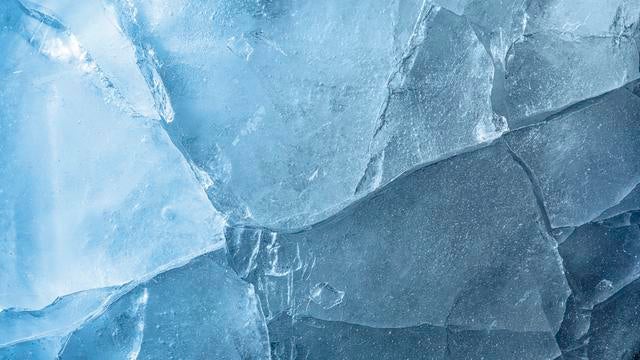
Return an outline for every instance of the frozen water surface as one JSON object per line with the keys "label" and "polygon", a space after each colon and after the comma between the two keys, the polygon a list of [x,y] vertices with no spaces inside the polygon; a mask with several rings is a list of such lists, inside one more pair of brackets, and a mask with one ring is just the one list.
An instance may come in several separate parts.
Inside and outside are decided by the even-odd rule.
{"label": "frozen water surface", "polygon": [[639,289],[640,271],[640,2],[634,0],[326,0],[174,0],[0,0],[0,359],[159,359],[553,359],[632,360],[640,357]]}

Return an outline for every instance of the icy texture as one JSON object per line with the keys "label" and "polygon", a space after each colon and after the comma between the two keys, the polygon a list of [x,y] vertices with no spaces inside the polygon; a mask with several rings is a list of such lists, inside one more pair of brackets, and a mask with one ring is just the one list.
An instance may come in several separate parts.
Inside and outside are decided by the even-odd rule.
{"label": "icy texture", "polygon": [[505,88],[510,117],[509,126],[516,129],[533,121],[529,117],[546,115],[561,110],[582,100],[597,96],[614,89],[618,88],[639,77],[639,69],[638,52],[635,41],[626,37],[593,36],[576,39],[573,35],[553,32],[538,32],[530,34],[514,44],[507,55]]}
{"label": "icy texture", "polygon": [[531,170],[533,176],[539,185],[552,227],[577,226],[595,219],[604,211],[620,202],[640,181],[640,98],[623,88],[584,104],[576,109],[543,124],[509,134],[507,141],[513,150]]}
{"label": "icy texture", "polygon": [[[215,204],[239,221],[281,227],[295,227],[307,225],[335,212],[353,200],[354,190],[363,195],[417,165],[453,154],[464,148],[491,141],[505,130],[503,121],[494,117],[490,104],[493,70],[490,59],[466,19],[421,1],[396,0],[366,2],[237,2],[201,3],[184,0],[169,4],[133,1],[137,13],[130,16],[138,24],[130,30],[137,41],[153,48],[161,65],[159,69],[178,120],[168,126],[169,133],[182,147],[189,158],[212,179],[208,193]],[[474,83],[473,92],[464,91],[466,83]]]}
{"label": "icy texture", "polygon": [[640,355],[640,189],[640,3],[636,0],[325,0],[174,0],[0,0],[0,335],[0,359],[429,359],[637,359]]}
{"label": "icy texture", "polygon": [[[70,359],[91,358],[97,354],[106,359],[210,358],[219,359],[270,359],[270,352],[267,334],[258,300],[251,285],[242,282],[235,274],[223,264],[220,250],[202,256],[181,267],[169,270],[138,284],[129,284],[119,289],[112,288],[83,292],[68,296],[39,311],[16,311],[0,313],[0,323],[3,329],[1,341],[14,339],[10,344],[0,344],[0,359],[30,358],[43,359],[51,358]],[[15,330],[32,333],[30,338],[20,339]],[[83,320],[70,327],[75,318]]]}
{"label": "icy texture", "polygon": [[589,332],[591,338],[588,347],[588,356],[593,359],[621,359],[625,360],[637,358],[640,353],[640,311],[640,280],[637,280],[624,288],[614,297],[594,309],[591,328]]}
{"label": "icy texture", "polygon": [[251,285],[242,282],[233,271],[221,264],[220,252],[214,252],[195,259],[185,266],[168,271],[138,285],[109,306],[103,314],[90,320],[71,335],[60,355],[61,359],[88,358],[97,353],[107,358],[120,359],[128,358],[141,359],[177,358],[197,359],[201,358],[222,359],[270,359],[270,352],[266,328],[263,321],[259,303]]}
{"label": "icy texture", "polygon": [[[374,154],[358,190],[373,189],[417,165],[447,157],[464,149],[493,140],[506,131],[506,124],[492,113],[490,100],[493,77],[493,67],[489,56],[466,20],[448,11],[429,8],[419,19],[406,52],[397,71],[391,74],[388,85],[388,97],[384,103],[379,125],[374,136]],[[471,88],[465,84],[475,84]]]}
{"label": "icy texture", "polygon": [[3,13],[5,24],[0,32],[2,53],[7,55],[0,63],[0,72],[3,82],[0,92],[0,154],[0,250],[0,307],[41,307],[59,296],[80,290],[123,283],[150,272],[181,257],[191,257],[221,244],[223,220],[211,205],[188,165],[156,120],[134,116],[105,83],[86,52],[80,48],[74,36],[24,15],[18,7],[5,5]]}
{"label": "icy texture", "polygon": [[[559,354],[553,338],[560,325],[568,290],[554,240],[545,234],[544,226],[531,185],[524,171],[502,144],[494,146],[426,167],[398,180],[331,219],[313,226],[310,230],[296,233],[276,233],[255,229],[265,241],[261,242],[257,270],[250,276],[261,296],[266,316],[271,319],[284,311],[321,319],[380,328],[392,328],[428,325],[470,333],[458,339],[460,349],[472,346],[473,341],[495,341],[498,346],[534,350],[543,338],[542,354]],[[516,334],[502,338],[500,332]],[[430,194],[415,198],[414,194]]]}

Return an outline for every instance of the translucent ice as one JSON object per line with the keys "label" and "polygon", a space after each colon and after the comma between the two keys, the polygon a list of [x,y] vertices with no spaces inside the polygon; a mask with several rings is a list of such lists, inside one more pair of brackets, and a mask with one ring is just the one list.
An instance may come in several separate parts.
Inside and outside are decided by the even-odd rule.
{"label": "translucent ice", "polygon": [[[324,320],[339,321],[371,327],[390,328],[423,325],[454,327],[459,331],[479,331],[478,335],[491,330],[523,333],[522,337],[513,336],[513,347],[528,347],[540,342],[530,337],[545,338],[551,354],[558,352],[553,337],[562,319],[568,290],[554,240],[546,234],[530,181],[502,143],[426,167],[399,179],[330,219],[298,233],[278,233],[272,241],[262,243],[257,267],[252,276],[268,318],[273,319],[282,311]],[[268,247],[279,247],[281,253],[291,255],[278,258],[278,266],[289,271],[276,273],[271,271],[275,263]],[[317,293],[327,291],[326,302],[317,300]],[[495,341],[501,345],[500,336],[495,332]],[[469,342],[461,340],[463,346],[471,346]],[[415,198],[414,194],[429,194]]]}
{"label": "translucent ice", "polygon": [[[397,71],[392,73],[388,86],[388,94],[374,138],[373,156],[358,189],[374,189],[415,166],[455,154],[466,148],[489,142],[500,136],[506,129],[503,120],[494,115],[491,108],[491,93],[493,78],[493,66],[490,58],[469,24],[465,19],[446,10],[429,8],[418,21],[407,51]],[[465,84],[474,84],[471,88]]]}
{"label": "translucent ice", "polygon": [[[201,3],[183,0],[171,3],[133,1],[135,11],[128,17],[136,26],[127,26],[138,43],[153,49],[160,63],[159,69],[178,119],[166,128],[196,166],[211,177],[209,195],[217,206],[237,221],[282,227],[296,227],[311,224],[335,212],[353,200],[356,187],[360,196],[422,162],[435,160],[498,137],[505,130],[502,121],[495,121],[490,102],[493,72],[491,60],[465,18],[421,1],[325,2],[238,2]],[[119,7],[124,13],[132,7],[123,5]]]}
{"label": "translucent ice", "polygon": [[221,252],[213,252],[192,260],[189,264],[160,274],[148,281],[139,284],[110,305],[100,316],[94,317],[71,334],[60,355],[61,359],[89,358],[95,354],[114,359],[204,358],[211,359],[271,359],[267,331],[257,298],[252,287],[239,279],[234,272],[221,263]]}
{"label": "translucent ice", "polygon": [[113,86],[107,86],[75,36],[24,14],[21,8],[11,2],[4,2],[0,46],[4,58],[0,63],[0,72],[3,82],[0,93],[0,200],[0,307],[41,307],[61,295],[80,290],[127,282],[182,257],[189,257],[221,244],[223,220],[213,208],[186,162],[165,133],[157,120],[137,116],[121,104],[126,100],[115,95]]}
{"label": "translucent ice", "polygon": [[638,139],[640,135],[640,98],[623,88],[583,104],[579,107],[543,124],[511,133],[507,138],[507,142],[530,169],[539,185],[552,227],[577,226],[593,220],[604,211],[620,202],[640,181],[640,143]]}
{"label": "translucent ice", "polygon": [[628,37],[594,36],[577,38],[573,35],[548,31],[532,33],[514,44],[507,54],[505,84],[506,100],[510,118],[509,123],[510,128],[517,128],[528,124],[583,100],[597,96],[620,87],[639,77],[638,49],[634,40]]}

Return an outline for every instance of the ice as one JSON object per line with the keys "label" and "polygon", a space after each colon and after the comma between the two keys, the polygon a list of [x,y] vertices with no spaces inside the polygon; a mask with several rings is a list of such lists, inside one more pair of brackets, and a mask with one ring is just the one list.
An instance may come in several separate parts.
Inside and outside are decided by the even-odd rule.
{"label": "ice", "polygon": [[[286,228],[304,227],[331,215],[352,201],[421,163],[436,160],[496,138],[505,130],[504,121],[493,114],[490,100],[493,72],[491,60],[465,18],[421,1],[396,0],[365,3],[336,1],[321,4],[313,2],[201,3],[182,1],[170,4],[136,1],[128,20],[136,26],[126,26],[139,45],[153,49],[160,65],[158,69],[171,100],[177,119],[166,128],[196,166],[212,178],[208,192],[215,205],[237,222]],[[121,5],[122,12],[131,7]],[[444,141],[445,136],[456,140]]]}
{"label": "ice", "polygon": [[558,32],[571,33],[577,36],[628,35],[637,24],[640,19],[640,3],[633,0],[583,0],[578,3],[570,0],[532,0],[528,7],[527,12],[529,19],[527,26],[527,33],[533,33],[544,30],[552,30]]}
{"label": "ice", "polygon": [[[49,25],[62,27],[71,33],[77,41],[78,50],[85,52],[105,81],[109,82],[130,105],[135,113],[150,118],[158,118],[162,115],[156,111],[153,95],[138,67],[136,49],[117,26],[117,18],[113,7],[106,7],[101,0],[89,0],[80,2],[69,0],[31,0],[22,2],[25,8],[39,19],[46,18]],[[64,52],[56,53],[56,57],[65,57]]]}
{"label": "ice", "polygon": [[612,298],[596,307],[593,312],[591,327],[589,331],[590,338],[588,346],[588,356],[592,359],[632,359],[638,355],[640,340],[640,318],[638,314],[640,310],[640,280],[636,280],[621,290]]}
{"label": "ice", "polygon": [[252,286],[239,279],[234,272],[225,266],[220,250],[197,258],[184,266],[161,273],[150,280],[139,284],[116,300],[99,316],[92,318],[71,334],[60,354],[60,359],[89,358],[96,354],[113,359],[205,358],[218,359],[270,359],[270,351],[267,333],[259,303]]}
{"label": "ice", "polygon": [[[358,187],[358,191],[372,190],[415,166],[448,157],[461,151],[494,140],[507,130],[503,120],[493,113],[491,107],[491,93],[493,78],[493,66],[490,58],[467,21],[463,18],[443,9],[431,8],[419,20],[407,51],[403,58],[398,71],[393,73],[389,81],[388,97],[384,105],[374,140],[373,149],[374,153],[364,177]],[[475,84],[471,88],[466,84]]]}
{"label": "ice", "polygon": [[620,202],[640,181],[640,128],[637,123],[640,116],[640,98],[623,88],[586,103],[554,119],[540,125],[511,133],[507,137],[507,141],[516,154],[523,160],[539,183],[541,194],[552,226],[557,227],[582,225],[596,218],[604,211]]}
{"label": "ice", "polygon": [[307,317],[293,319],[283,314],[269,324],[270,341],[274,350],[272,354],[275,359],[347,359],[358,360],[381,359],[445,359],[447,340],[447,333],[445,328],[426,325],[407,328],[375,328],[340,322],[324,321]]}
{"label": "ice", "polygon": [[640,227],[633,225],[616,228],[611,228],[600,224],[594,223],[578,227],[569,238],[558,247],[572,286],[572,292],[583,307],[590,307],[601,302],[626,285],[640,276]]}
{"label": "ice", "polygon": [[[285,311],[300,316],[378,328],[393,328],[425,325],[453,327],[461,331],[500,331],[524,333],[508,346],[534,346],[540,337],[547,336],[547,344],[555,344],[553,337],[561,322],[568,290],[554,239],[547,235],[530,182],[525,172],[501,143],[493,146],[428,166],[397,180],[335,216],[304,231],[292,233],[280,233],[261,243],[255,272],[248,277],[255,284],[268,320]],[[326,301],[318,301],[318,293],[327,292]],[[287,256],[272,257],[272,248]],[[286,271],[273,272],[275,266]],[[494,341],[501,342],[496,332]],[[415,198],[414,194],[430,194]]]}
{"label": "ice", "polygon": [[567,34],[548,31],[543,31],[530,34],[514,44],[507,55],[505,85],[506,101],[509,114],[509,128],[518,128],[535,122],[542,118],[583,100],[592,98],[623,86],[639,77],[638,49],[634,40],[627,37],[602,36],[576,37],[572,34]]}
{"label": "ice", "polygon": [[23,341],[30,338],[57,335],[64,335],[77,327],[93,312],[106,305],[116,291],[116,288],[100,288],[71,294],[58,299],[46,307],[39,310],[29,310],[12,308],[0,311],[0,347]]}
{"label": "ice", "polygon": [[37,308],[49,303],[59,296],[81,290],[120,284],[139,277],[180,258],[194,256],[222,244],[224,220],[212,206],[187,163],[156,120],[138,116],[129,110],[104,82],[101,74],[73,35],[27,16],[12,2],[4,2],[0,35],[3,58],[0,68],[3,84],[0,88],[0,157],[0,270],[0,309],[11,307]]}

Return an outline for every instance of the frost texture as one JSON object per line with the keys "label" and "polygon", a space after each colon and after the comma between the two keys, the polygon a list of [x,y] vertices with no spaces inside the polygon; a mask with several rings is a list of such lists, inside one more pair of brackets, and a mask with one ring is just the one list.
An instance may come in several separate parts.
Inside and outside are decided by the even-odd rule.
{"label": "frost texture", "polygon": [[640,284],[640,3],[636,0],[326,0],[218,0],[8,0],[0,1],[0,312],[0,359],[383,359],[635,359],[640,357],[639,290]]}

